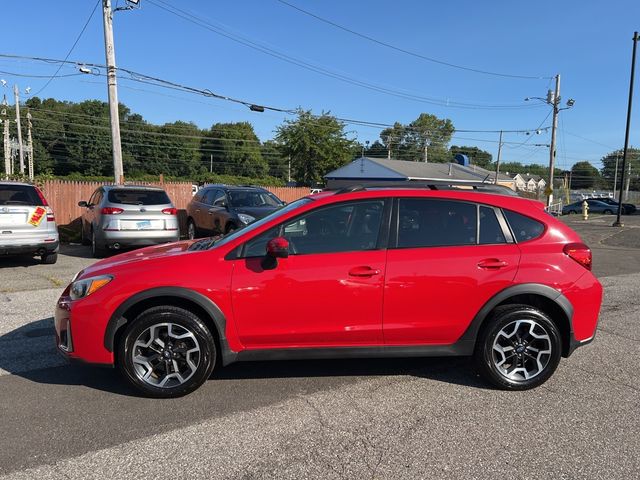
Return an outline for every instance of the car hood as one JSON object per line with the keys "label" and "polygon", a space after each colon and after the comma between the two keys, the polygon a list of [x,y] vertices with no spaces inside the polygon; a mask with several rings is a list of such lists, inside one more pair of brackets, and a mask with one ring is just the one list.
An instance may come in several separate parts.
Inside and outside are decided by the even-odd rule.
{"label": "car hood", "polygon": [[266,206],[262,207],[240,207],[235,209],[235,212],[250,215],[256,219],[260,219],[279,209],[281,207],[273,207]]}
{"label": "car hood", "polygon": [[78,274],[77,278],[87,278],[98,272],[101,274],[107,273],[118,268],[139,262],[143,262],[160,259],[170,258],[181,255],[187,255],[198,252],[195,250],[188,250],[189,246],[199,240],[188,240],[152,246],[123,253],[101,260],[95,263],[82,271]]}

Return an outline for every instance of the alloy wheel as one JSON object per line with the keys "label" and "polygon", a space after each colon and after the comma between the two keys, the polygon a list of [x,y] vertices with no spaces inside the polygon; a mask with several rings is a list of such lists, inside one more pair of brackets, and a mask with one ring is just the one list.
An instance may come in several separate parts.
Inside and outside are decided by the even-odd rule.
{"label": "alloy wheel", "polygon": [[515,382],[531,379],[539,375],[547,366],[552,355],[552,341],[548,332],[542,325],[534,320],[529,319],[525,320],[517,320],[509,323],[502,328],[495,337],[492,348],[492,358],[497,371],[506,378]]}
{"label": "alloy wheel", "polygon": [[154,387],[171,388],[184,384],[195,374],[201,360],[201,352],[199,343],[193,332],[181,325],[174,323],[157,323],[142,331],[134,343],[131,353],[131,358],[136,376],[144,382]]}

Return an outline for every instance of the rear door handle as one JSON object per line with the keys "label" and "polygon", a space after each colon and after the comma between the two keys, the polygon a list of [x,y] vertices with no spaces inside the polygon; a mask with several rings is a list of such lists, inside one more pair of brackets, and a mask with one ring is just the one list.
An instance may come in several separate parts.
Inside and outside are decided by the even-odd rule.
{"label": "rear door handle", "polygon": [[508,262],[499,260],[499,259],[492,258],[490,259],[485,259],[479,262],[477,265],[479,268],[488,269],[498,269],[507,267],[509,265]]}
{"label": "rear door handle", "polygon": [[374,269],[368,266],[358,266],[360,267],[355,267],[350,270],[349,273],[350,276],[359,277],[369,277],[381,274],[381,271],[377,269]]}

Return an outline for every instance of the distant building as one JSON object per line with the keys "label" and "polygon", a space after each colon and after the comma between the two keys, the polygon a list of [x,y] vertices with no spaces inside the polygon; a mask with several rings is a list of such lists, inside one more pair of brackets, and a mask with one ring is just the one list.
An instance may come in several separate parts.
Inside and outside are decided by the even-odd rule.
{"label": "distant building", "polygon": [[[447,163],[430,163],[368,157],[361,157],[344,166],[326,174],[325,178],[328,188],[332,189],[355,184],[359,182],[405,182],[451,181],[475,183],[477,182],[494,183],[496,173],[474,165],[461,165],[455,162]],[[515,190],[515,183],[514,179],[500,172],[497,183]]]}
{"label": "distant building", "polygon": [[517,174],[512,177],[515,182],[515,186],[517,190],[531,192],[543,192],[547,186],[546,181],[542,177],[538,175],[524,174]]}

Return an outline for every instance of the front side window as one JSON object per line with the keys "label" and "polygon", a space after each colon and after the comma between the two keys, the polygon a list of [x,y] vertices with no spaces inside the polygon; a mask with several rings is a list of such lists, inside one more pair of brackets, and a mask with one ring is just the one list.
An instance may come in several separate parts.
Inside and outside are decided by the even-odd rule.
{"label": "front side window", "polygon": [[206,205],[212,205],[216,195],[219,191],[216,189],[210,189],[205,191],[202,198],[202,203]]}
{"label": "front side window", "polygon": [[397,248],[408,248],[469,245],[476,244],[477,226],[477,209],[475,204],[456,201],[429,199],[400,198],[399,202],[398,235]]}
{"label": "front side window", "polygon": [[222,207],[226,202],[226,197],[224,191],[221,190],[217,190],[213,199],[212,205],[216,207]]}
{"label": "front side window", "polygon": [[242,190],[234,190],[229,192],[230,202],[233,207],[277,207],[281,205],[281,203],[274,195],[269,192],[264,191]]}
{"label": "front side window", "polygon": [[381,226],[384,208],[384,200],[367,201],[347,203],[318,209],[301,216],[296,219],[273,228],[246,243],[243,250],[243,257],[264,256],[267,243],[270,239],[281,236],[289,241],[290,255],[296,255],[371,250],[376,249]]}

